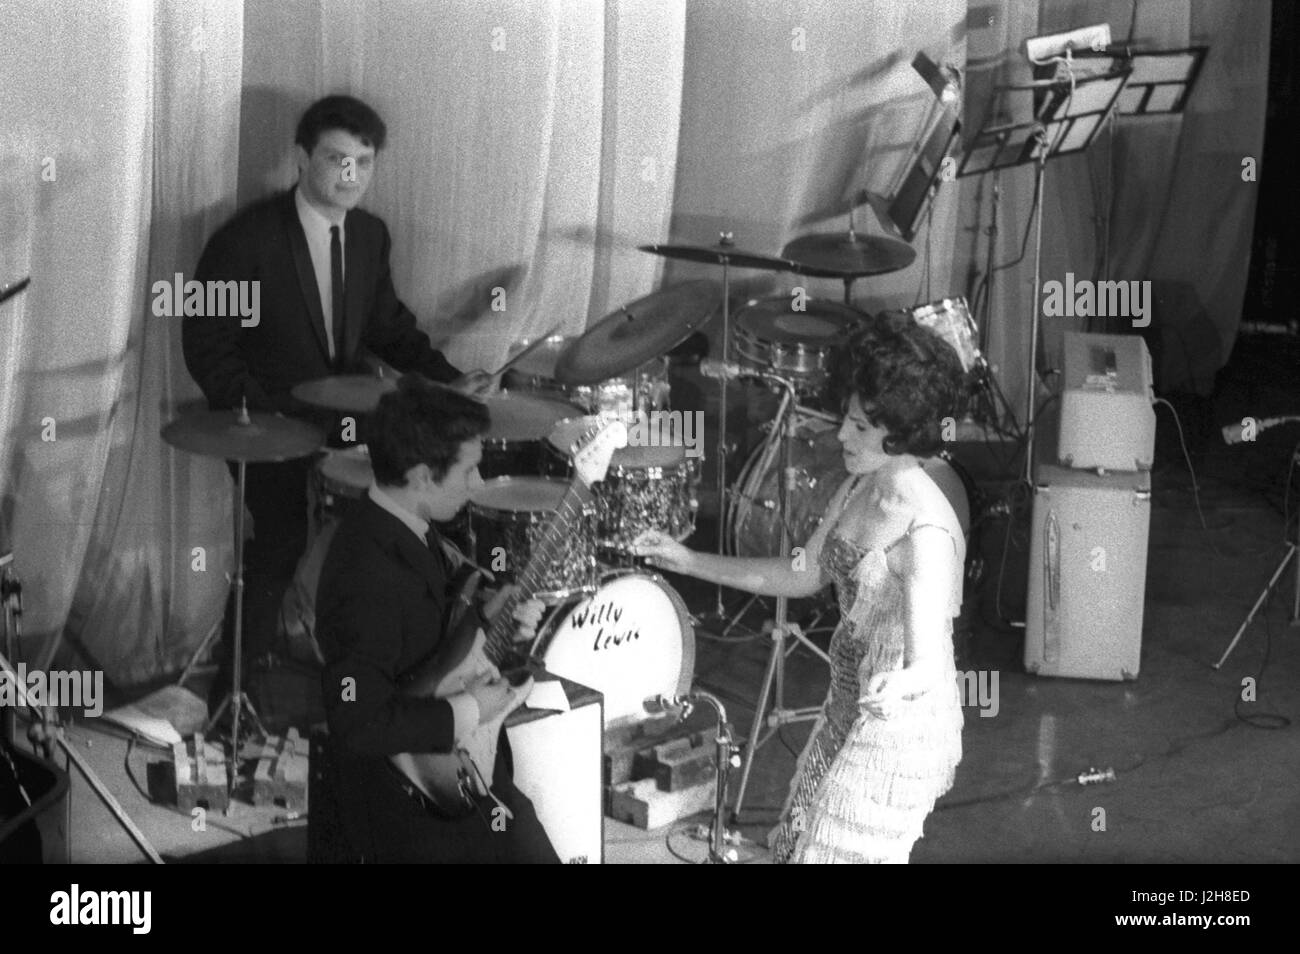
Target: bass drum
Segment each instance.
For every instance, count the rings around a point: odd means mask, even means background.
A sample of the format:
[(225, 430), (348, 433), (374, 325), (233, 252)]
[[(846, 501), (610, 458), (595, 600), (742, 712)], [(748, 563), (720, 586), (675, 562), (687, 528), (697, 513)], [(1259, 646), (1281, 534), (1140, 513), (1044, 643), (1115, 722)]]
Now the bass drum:
[(532, 654), (541, 657), (548, 671), (600, 691), (604, 696), (605, 729), (648, 719), (643, 703), (648, 696), (684, 694), (690, 690), (695, 664), (694, 631), (683, 600), (660, 576), (639, 571), (618, 571), (606, 577), (595, 594), (559, 607), (539, 632)]
[[(791, 547), (803, 546), (815, 531), (835, 492), (848, 476), (843, 461), (842, 448), (838, 439), (839, 421), (802, 412), (797, 418), (792, 453), (794, 484), (789, 500), (790, 518), (788, 522)], [(777, 511), (780, 441), (771, 435), (749, 457), (737, 480), (739, 490), (730, 507), (731, 541), (735, 555), (750, 557), (766, 557), (779, 555), (781, 531)]]

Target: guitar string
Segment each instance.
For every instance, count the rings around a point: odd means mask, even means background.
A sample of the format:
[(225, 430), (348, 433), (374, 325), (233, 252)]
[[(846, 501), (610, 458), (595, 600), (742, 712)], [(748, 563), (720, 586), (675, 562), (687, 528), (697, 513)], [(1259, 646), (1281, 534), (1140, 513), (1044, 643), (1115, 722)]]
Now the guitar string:
[(591, 488), (576, 476), (557, 505), (548, 518), (533, 552), (518, 577), (519, 591), (505, 603), (492, 623), (486, 639), (498, 663), (513, 647), (512, 631), (514, 627), (513, 610), (520, 601), (532, 597), (541, 585), (539, 565), (550, 565), (554, 563), (562, 538), (561, 531), (571, 523), (583, 516), (582, 510), (589, 501), (580, 498), (591, 498)]

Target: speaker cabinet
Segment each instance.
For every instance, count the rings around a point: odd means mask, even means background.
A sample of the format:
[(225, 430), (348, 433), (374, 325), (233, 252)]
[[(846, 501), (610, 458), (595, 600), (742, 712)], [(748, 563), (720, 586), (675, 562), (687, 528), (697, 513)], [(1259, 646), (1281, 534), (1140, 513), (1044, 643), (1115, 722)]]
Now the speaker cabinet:
[(512, 753), (515, 785), (529, 799), (559, 858), (565, 863), (599, 863), (603, 862), (602, 759), (603, 731), (603, 696), (594, 690), (561, 678), (570, 706), (568, 713), (523, 707), (511, 715), (505, 725)]
[(1032, 674), (1110, 680), (1135, 680), (1139, 673), (1151, 498), (1148, 472), (1117, 473), (1101, 476), (1087, 472), (1040, 464), (1035, 480), (1024, 659), (1026, 670)]

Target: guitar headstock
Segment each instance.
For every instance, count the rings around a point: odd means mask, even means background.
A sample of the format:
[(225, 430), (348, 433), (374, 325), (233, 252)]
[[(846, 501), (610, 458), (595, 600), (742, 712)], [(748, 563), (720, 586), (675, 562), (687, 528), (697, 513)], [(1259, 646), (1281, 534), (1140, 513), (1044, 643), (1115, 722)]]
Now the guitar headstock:
[(618, 420), (602, 421), (585, 431), (570, 448), (573, 458), (575, 474), (586, 486), (603, 480), (610, 464), (614, 451), (627, 445), (628, 433), (626, 425)]

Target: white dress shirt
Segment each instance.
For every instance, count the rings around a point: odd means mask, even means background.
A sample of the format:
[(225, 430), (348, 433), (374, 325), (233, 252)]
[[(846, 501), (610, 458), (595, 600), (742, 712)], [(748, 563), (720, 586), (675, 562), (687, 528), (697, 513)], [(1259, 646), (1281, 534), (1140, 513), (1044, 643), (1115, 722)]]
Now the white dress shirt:
[[(330, 228), (336, 225), (305, 199), (300, 186), (295, 192), (295, 202), (300, 222), (304, 231), (315, 275), (324, 322), (324, 327), (330, 361), (335, 361), (336, 345), (334, 340), (333, 305), (330, 246), (331, 242)], [(346, 238), (344, 224), (338, 223), (344, 274), (346, 274)]]
[[(418, 537), (422, 546), (427, 546), (428, 522), (404, 507), (372, 481), (368, 491), (369, 497), (378, 506), (398, 519)], [(452, 707), (454, 715), (454, 737), (457, 742), (461, 741), (465, 733), (477, 727), (480, 719), (480, 711), (476, 699), (468, 693), (458, 693), (445, 699)]]

